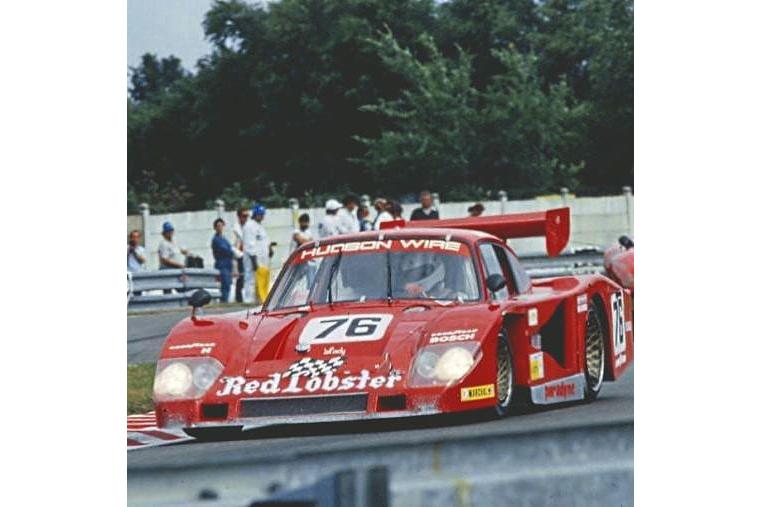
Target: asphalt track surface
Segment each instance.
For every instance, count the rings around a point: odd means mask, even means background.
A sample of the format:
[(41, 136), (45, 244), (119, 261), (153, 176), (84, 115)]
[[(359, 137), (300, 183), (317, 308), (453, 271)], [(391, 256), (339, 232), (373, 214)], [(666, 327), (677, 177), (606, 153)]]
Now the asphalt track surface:
[[(359, 422), (282, 426), (258, 429), (241, 435), (233, 440), (210, 442), (193, 442), (128, 452), (128, 469), (166, 469), (239, 463), (261, 463), (273, 458), (296, 459), (303, 452), (332, 453), (356, 446), (368, 448), (420, 443), (418, 442), (455, 440), (464, 437), (521, 434), (558, 429), (586, 427), (609, 423), (632, 422), (634, 410), (634, 376), (633, 365), (617, 382), (606, 382), (598, 399), (591, 403), (580, 403), (534, 408), (497, 420), (490, 419), (480, 414)], [(158, 331), (182, 318), (185, 314), (151, 315), (151, 322), (135, 319), (148, 336), (159, 335)], [(141, 357), (155, 357), (161, 344), (154, 345), (152, 338), (137, 342)]]

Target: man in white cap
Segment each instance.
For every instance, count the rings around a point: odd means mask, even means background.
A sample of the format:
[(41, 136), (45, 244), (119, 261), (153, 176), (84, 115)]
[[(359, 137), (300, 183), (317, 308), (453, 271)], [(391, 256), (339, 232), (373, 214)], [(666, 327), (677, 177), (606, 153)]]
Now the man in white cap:
[(339, 209), (341, 209), (341, 203), (334, 199), (329, 199), (325, 205), (325, 215), (322, 220), (318, 223), (318, 238), (325, 238), (348, 232), (342, 225), (340, 220), (337, 214)]

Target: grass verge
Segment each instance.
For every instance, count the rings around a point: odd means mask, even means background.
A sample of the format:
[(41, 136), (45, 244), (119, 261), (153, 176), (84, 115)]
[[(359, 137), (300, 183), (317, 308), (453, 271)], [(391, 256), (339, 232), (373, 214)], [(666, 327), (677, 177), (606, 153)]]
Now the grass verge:
[(152, 393), (152, 389), (155, 370), (155, 364), (151, 363), (145, 363), (141, 364), (127, 365), (128, 398), (127, 409), (127, 414), (145, 413), (153, 410)]

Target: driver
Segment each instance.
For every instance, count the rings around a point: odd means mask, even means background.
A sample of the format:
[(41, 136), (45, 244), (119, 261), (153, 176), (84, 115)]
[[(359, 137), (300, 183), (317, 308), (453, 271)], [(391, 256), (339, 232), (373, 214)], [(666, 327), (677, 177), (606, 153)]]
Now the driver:
[(442, 257), (432, 253), (416, 253), (403, 255), (399, 267), (400, 276), (402, 281), (400, 285), (403, 287), (405, 295), (409, 297), (438, 298), (454, 298), (456, 294), (445, 286), (445, 277), (446, 271)]

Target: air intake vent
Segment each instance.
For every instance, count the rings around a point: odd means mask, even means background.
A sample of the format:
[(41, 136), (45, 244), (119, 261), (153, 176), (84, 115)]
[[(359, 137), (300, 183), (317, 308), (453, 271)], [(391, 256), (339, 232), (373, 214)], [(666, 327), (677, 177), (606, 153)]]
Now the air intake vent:
[(226, 419), (228, 415), (228, 405), (225, 403), (221, 404), (206, 404), (202, 405), (202, 415), (203, 419)]
[(366, 412), (368, 394), (352, 395), (322, 396), (313, 397), (266, 399), (249, 399), (241, 401), (240, 411), (241, 417), (297, 416), (330, 413), (341, 413)]
[(380, 396), (378, 399), (378, 411), (387, 411), (404, 410), (406, 407), (406, 395), (394, 395), (392, 396)]

